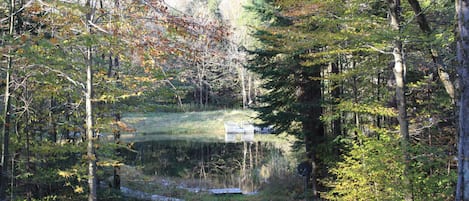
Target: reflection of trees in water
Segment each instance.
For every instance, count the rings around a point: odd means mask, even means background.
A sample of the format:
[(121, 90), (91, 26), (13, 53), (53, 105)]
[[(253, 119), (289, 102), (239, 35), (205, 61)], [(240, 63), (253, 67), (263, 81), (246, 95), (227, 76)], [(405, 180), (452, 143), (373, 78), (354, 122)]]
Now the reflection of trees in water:
[(141, 166), (145, 174), (167, 177), (175, 177), (196, 181), (197, 187), (208, 188), (230, 188), (237, 187), (242, 189), (247, 192), (255, 191), (259, 187), (261, 183), (266, 181), (268, 176), (279, 173), (276, 169), (287, 169), (287, 167), (279, 168), (278, 165), (284, 165), (288, 166), (288, 163), (279, 164), (278, 161), (285, 160), (281, 151), (269, 143), (257, 142), (226, 143), (212, 142), (200, 142), (174, 140), (170, 141), (159, 141), (137, 142), (134, 146), (138, 153), (129, 152), (125, 154), (126, 161), (131, 165)]

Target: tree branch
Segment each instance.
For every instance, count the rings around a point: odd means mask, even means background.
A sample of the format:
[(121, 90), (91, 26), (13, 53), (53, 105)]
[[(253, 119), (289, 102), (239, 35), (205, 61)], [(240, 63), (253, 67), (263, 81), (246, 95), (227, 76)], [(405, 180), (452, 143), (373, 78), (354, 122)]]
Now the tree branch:
[(77, 86), (81, 87), (82, 90), (85, 90), (85, 88), (84, 84), (80, 82), (75, 80), (65, 73), (59, 70), (51, 68), (47, 66), (41, 66), (44, 68), (53, 72), (58, 73), (56, 74), (60, 77), (62, 77), (66, 79), (74, 85)]
[(394, 53), (392, 52), (388, 52), (381, 49), (379, 49), (373, 46), (369, 45), (365, 45), (364, 47), (366, 47), (381, 53), (384, 54), (391, 55)]

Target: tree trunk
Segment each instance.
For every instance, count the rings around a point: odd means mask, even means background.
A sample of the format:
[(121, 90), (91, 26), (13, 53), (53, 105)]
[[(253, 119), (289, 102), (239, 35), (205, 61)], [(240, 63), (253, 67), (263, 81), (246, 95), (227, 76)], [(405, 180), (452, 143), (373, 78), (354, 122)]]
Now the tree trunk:
[[(358, 91), (357, 76), (354, 76), (352, 77), (353, 81), (353, 93), (354, 103), (358, 105), (359, 103), (359, 95)], [(358, 112), (354, 112), (354, 122), (356, 129), (359, 129), (360, 127), (360, 115)], [(355, 67), (355, 62), (352, 61), (351, 65), (351, 69), (354, 69)], [(358, 133), (356, 130), (355, 133), (355, 137), (359, 136), (358, 135)], [(368, 136), (368, 133), (367, 134)]]
[[(341, 91), (340, 81), (335, 80), (335, 81), (332, 82), (332, 88), (331, 94), (333, 99), (332, 101), (334, 105), (337, 105), (339, 101), (338, 101), (341, 97), (340, 98), (342, 89)], [(340, 136), (341, 134), (341, 116), (343, 115), (339, 115), (339, 117), (338, 117), (332, 121), (332, 133), (334, 137)], [(339, 65), (337, 62), (332, 62), (331, 65), (331, 72), (333, 75), (337, 75), (340, 74), (340, 70)]]
[(11, 118), (10, 85), (10, 73), (12, 66), (12, 59), (10, 56), (8, 59), (8, 65), (6, 75), (6, 83), (4, 97), (4, 113), (3, 136), (2, 153), (1, 158), (1, 168), (0, 191), (0, 200), (6, 200), (6, 187), (8, 183), (8, 170), (9, 148), (10, 132)]
[(52, 138), (52, 140), (55, 144), (56, 143), (58, 142), (57, 137), (57, 127), (55, 119), (54, 120), (52, 109), (55, 105), (55, 100), (53, 94), (50, 98), (49, 105), (49, 109), (48, 114), (49, 120), (48, 124), (49, 128), (49, 134)]
[(306, 107), (301, 109), (302, 123), (304, 139), (306, 154), (312, 165), (311, 180), (311, 188), (314, 199), (319, 199), (319, 188), (318, 179), (322, 177), (317, 173), (319, 173), (320, 158), (317, 157), (318, 149), (317, 150), (318, 145), (322, 143), (324, 138), (324, 126), (321, 120), (321, 116), (323, 113), (321, 103), (323, 95), (322, 94), (321, 82), (319, 79), (311, 81), (311, 77), (317, 78), (321, 77), (322, 66), (316, 66), (308, 68), (309, 72), (305, 72), (298, 76), (297, 80), (299, 81), (297, 96), (298, 102)]
[(240, 82), (241, 86), (242, 104), (242, 108), (245, 109), (247, 108), (247, 96), (246, 92), (245, 75), (245, 69), (240, 64), (236, 64), (236, 65), (238, 69)]
[[(87, 73), (86, 86), (85, 98), (86, 116), (86, 134), (88, 143), (87, 144), (88, 173), (88, 180), (89, 188), (88, 201), (97, 201), (97, 178), (96, 171), (97, 167), (96, 162), (97, 158), (96, 157), (94, 145), (95, 138), (93, 130), (92, 105), (92, 97), (93, 87), (92, 80), (93, 82), (92, 65), (93, 65), (92, 58), (92, 48), (90, 45), (87, 49), (86, 64), (87, 62), (86, 75)], [(96, 1), (88, 0), (86, 5), (89, 6), (90, 12), (87, 16), (87, 23), (86, 23), (89, 34), (92, 34), (92, 25), (90, 24), (93, 20), (96, 7)]]
[[(449, 74), (446, 71), (446, 66), (443, 60), (439, 55), (438, 50), (431, 48), (430, 51), (433, 61), (437, 67), (437, 72), (440, 80), (445, 88), (446, 91), (451, 98), (453, 103), (455, 103), (455, 88), (452, 82), (451, 82)], [(418, 23), (420, 28), (424, 33), (428, 35), (431, 34), (432, 30), (426, 18), (426, 16), (423, 12), (419, 3), (418, 0), (408, 0), (408, 1), (412, 8), (416, 16), (417, 22)]]
[(248, 106), (252, 104), (253, 103), (253, 99), (252, 94), (253, 83), (252, 78), (253, 80), (252, 74), (249, 72), (247, 72), (248, 86), (247, 98), (247, 102)]
[(96, 166), (96, 158), (94, 144), (93, 122), (92, 115), (92, 101), (91, 103), (92, 95), (92, 59), (91, 61), (92, 52), (91, 48), (88, 48), (87, 59), (88, 59), (87, 72), (86, 91), (85, 95), (86, 109), (86, 134), (88, 142), (87, 145), (88, 170), (88, 174), (89, 194), (88, 201), (97, 201), (97, 189)]
[[(2, 152), (0, 164), (1, 165), (0, 180), (0, 200), (5, 200), (7, 195), (6, 188), (8, 182), (8, 170), (9, 146), (10, 134), (11, 116), (10, 87), (11, 77), (10, 73), (11, 73), (13, 63), (13, 59), (11, 54), (11, 50), (9, 50), (8, 53), (6, 74), (4, 98), (4, 114), (3, 135)], [(13, 37), (14, 25), (14, 16), (15, 0), (10, 0), (10, 4), (9, 15), (10, 15), (9, 22), (9, 35)]]
[(395, 45), (393, 53), (394, 57), (394, 61), (395, 63), (393, 72), (396, 80), (396, 97), (398, 112), (399, 113), (398, 118), (399, 123), (400, 127), (400, 133), (402, 137), (405, 141), (409, 141), (409, 135), (407, 115), (406, 109), (405, 86), (405, 69), (403, 61), (402, 49), (402, 45), (400, 41), (395, 41)]
[(412, 184), (408, 175), (410, 167), (409, 150), (409, 132), (407, 114), (406, 108), (405, 87), (406, 87), (405, 80), (406, 74), (404, 51), (403, 52), (402, 42), (400, 38), (401, 14), (401, 7), (400, 0), (388, 0), (390, 20), (392, 29), (397, 33), (393, 42), (393, 48), (394, 64), (393, 71), (396, 82), (396, 97), (398, 113), (398, 118), (400, 129), (401, 138), (401, 142), (404, 154), (405, 168), (403, 179), (405, 192), (404, 193), (404, 200), (413, 200), (412, 189)]
[[(121, 183), (120, 176), (120, 167), (121, 166), (117, 165), (112, 168), (114, 168), (113, 175), (113, 183), (112, 187), (115, 189), (120, 190)], [(121, 143), (120, 139), (121, 133), (120, 134), (120, 129), (117, 129), (113, 130), (114, 137), (114, 141), (117, 146)], [(115, 123), (121, 121), (121, 116), (120, 112), (116, 111), (115, 105), (117, 104), (113, 103), (113, 110), (115, 119)], [(112, 60), (112, 52), (109, 57), (109, 68), (111, 69), (114, 64), (117, 69), (119, 64), (117, 55), (115, 58), (115, 62), (113, 65)], [(121, 148), (116, 148), (115, 151), (115, 155), (118, 157), (122, 156), (121, 155)], [(112, 71), (113, 70), (109, 70), (111, 73), (108, 73), (108, 76), (112, 76)], [(118, 77), (115, 78), (118, 79)]]
[[(112, 56), (114, 55), (111, 53), (113, 52), (109, 53), (109, 58), (108, 69), (107, 76), (108, 78), (112, 78), (113, 64), (113, 60)], [(103, 61), (104, 59), (104, 53), (103, 55)], [(117, 60), (117, 57), (116, 58)]]
[(247, 167), (246, 169), (247, 152), (247, 142), (245, 141), (243, 141), (243, 154), (242, 169), (242, 173), (241, 180), (239, 184), (241, 189), (243, 188), (247, 177), (246, 171)]
[(456, 192), (456, 201), (469, 201), (469, 159), (468, 161), (469, 154), (469, 2), (462, 0), (456, 0), (456, 9), (458, 24), (458, 28), (457, 49), (458, 69), (459, 77), (460, 75), (461, 94), (459, 106), (459, 131), (458, 154), (458, 178)]

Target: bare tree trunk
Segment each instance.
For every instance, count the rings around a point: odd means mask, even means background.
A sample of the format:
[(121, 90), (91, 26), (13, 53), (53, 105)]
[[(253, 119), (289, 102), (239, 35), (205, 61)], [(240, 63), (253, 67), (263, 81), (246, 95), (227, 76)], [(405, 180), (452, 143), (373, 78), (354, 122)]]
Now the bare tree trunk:
[(253, 83), (252, 78), (253, 80), (252, 74), (249, 72), (247, 72), (248, 86), (247, 98), (247, 102), (248, 106), (253, 103), (252, 93)]
[(209, 104), (209, 98), (211, 91), (211, 89), (207, 81), (204, 80), (204, 84), (205, 98), (205, 105), (208, 106)]
[(240, 82), (241, 86), (242, 104), (242, 108), (245, 109), (247, 108), (247, 96), (246, 92), (245, 75), (245, 69), (239, 64), (235, 64), (237, 67), (239, 75)]
[[(376, 96), (379, 103), (381, 100), (381, 91), (380, 89), (382, 81), (381, 80), (381, 76), (382, 72), (379, 72), (377, 75), (377, 84), (376, 82), (377, 87), (376, 92)], [(378, 128), (382, 128), (381, 127), (382, 116), (377, 115), (376, 118), (376, 125)]]
[[(5, 81), (6, 83), (4, 95), (4, 115), (3, 134), (2, 153), (1, 157), (0, 184), (0, 200), (5, 200), (7, 195), (6, 188), (8, 181), (8, 170), (9, 146), (10, 134), (11, 116), (10, 87), (11, 77), (10, 73), (11, 73), (13, 63), (13, 59), (11, 54), (11, 50), (9, 50), (8, 53), (6, 75)], [(9, 22), (9, 35), (13, 37), (14, 25), (14, 16), (15, 0), (10, 0), (10, 4), (9, 15), (10, 15)]]
[[(353, 89), (354, 103), (358, 105), (359, 103), (359, 97), (358, 90), (357, 77), (355, 76), (352, 77), (353, 81)], [(358, 112), (354, 112), (354, 120), (355, 126), (358, 130), (360, 127), (360, 114)], [(352, 62), (352, 69), (355, 68), (355, 62)], [(355, 135), (358, 135), (358, 133), (359, 132), (355, 131)]]
[(457, 47), (458, 71), (460, 78), (461, 92), (459, 114), (459, 130), (458, 153), (458, 178), (456, 192), (456, 201), (469, 201), (469, 159), (468, 161), (469, 154), (469, 2), (466, 0), (456, 0), (456, 9), (458, 24), (458, 30)]
[(400, 133), (403, 139), (407, 141), (409, 140), (408, 124), (406, 107), (405, 88), (405, 69), (403, 61), (402, 63), (403, 58), (402, 53), (402, 45), (400, 41), (396, 41), (395, 43), (394, 52), (393, 50), (395, 64), (394, 69), (394, 74), (396, 81), (396, 94), (397, 106), (399, 114), (398, 119), (400, 127)]
[(9, 146), (10, 134), (11, 116), (10, 87), (10, 73), (12, 65), (11, 58), (8, 58), (8, 65), (6, 75), (6, 83), (4, 97), (4, 113), (3, 136), (2, 153), (1, 158), (1, 168), (0, 191), (0, 200), (4, 200), (6, 197), (6, 189), (8, 178), (8, 170)]
[(243, 189), (247, 176), (246, 173), (246, 168), (247, 152), (247, 142), (245, 141), (243, 141), (243, 156), (242, 167), (241, 180), (239, 184), (241, 189)]
[(405, 94), (405, 89), (406, 85), (405, 82), (406, 72), (403, 47), (402, 46), (402, 42), (400, 38), (401, 14), (401, 5), (400, 0), (388, 0), (390, 19), (392, 28), (397, 34), (393, 42), (394, 47), (393, 50), (394, 62), (394, 66), (393, 71), (396, 82), (396, 97), (398, 113), (398, 118), (400, 129), (402, 147), (404, 152), (405, 168), (403, 177), (404, 187), (407, 190), (404, 193), (404, 198), (406, 201), (413, 200), (412, 189), (412, 184), (410, 179), (408, 175), (410, 167), (409, 150), (409, 132), (407, 114), (406, 107), (407, 109)]
[(322, 66), (313, 66), (310, 72), (306, 72), (299, 75), (297, 79), (300, 83), (298, 84), (297, 96), (298, 103), (308, 105), (308, 108), (300, 111), (303, 118), (302, 123), (303, 138), (307, 157), (311, 162), (312, 167), (311, 178), (311, 188), (313, 195), (313, 200), (320, 200), (319, 188), (320, 186), (318, 180), (321, 176), (318, 168), (321, 160), (317, 157), (316, 153), (318, 153), (318, 145), (322, 143), (325, 136), (324, 125), (320, 118), (323, 113), (323, 109), (320, 103), (323, 99), (322, 80), (309, 81), (310, 77), (321, 78)]
[[(120, 178), (120, 167), (121, 166), (118, 165), (114, 166), (113, 177), (113, 183), (112, 187), (115, 189), (120, 190), (121, 183)], [(108, 76), (111, 77), (112, 75), (112, 67), (115, 67), (117, 70), (119, 67), (119, 58), (117, 55), (114, 60), (115, 61), (113, 64), (112, 53), (110, 53), (109, 60), (109, 69)], [(114, 137), (114, 141), (118, 146), (121, 142), (120, 143), (120, 138), (121, 132), (120, 134), (120, 129), (116, 129), (113, 131)], [(114, 102), (113, 105), (113, 110), (115, 119), (115, 123), (121, 121), (121, 116), (120, 112), (116, 111), (115, 104)], [(116, 148), (115, 151), (116, 156), (120, 157), (121, 153), (120, 148)], [(117, 77), (116, 75), (116, 79), (120, 79)], [(117, 76), (117, 72), (116, 70), (116, 74)]]
[[(92, 105), (93, 79), (92, 68), (93, 64), (92, 59), (92, 48), (90, 45), (87, 49), (87, 55), (86, 59), (87, 65), (86, 72), (87, 76), (86, 85), (85, 99), (86, 113), (86, 134), (88, 143), (87, 144), (88, 173), (88, 180), (89, 188), (88, 201), (97, 201), (97, 178), (96, 171), (97, 167), (96, 160), (97, 160), (95, 152), (94, 144), (95, 138), (93, 130)], [(96, 1), (92, 0), (88, 0), (87, 5), (90, 9), (90, 13), (88, 13), (87, 18), (87, 23), (86, 23), (89, 34), (92, 34), (92, 25), (90, 24), (93, 20), (96, 7)]]
[[(332, 83), (332, 87), (333, 89), (331, 93), (333, 99), (333, 104), (338, 104), (338, 100), (340, 99), (341, 91), (340, 82), (338, 81), (333, 81)], [(338, 116), (340, 117), (338, 117), (332, 121), (332, 133), (334, 137), (340, 136), (341, 134), (341, 115)], [(331, 65), (331, 72), (333, 75), (337, 75), (340, 73), (340, 69), (338, 64), (336, 62), (332, 62)]]
[(58, 142), (57, 137), (57, 127), (56, 122), (54, 119), (52, 109), (55, 105), (55, 102), (53, 94), (50, 98), (49, 105), (48, 118), (49, 116), (48, 122), (49, 130), (49, 134), (52, 138), (52, 140), (55, 144), (56, 143)]
[(88, 174), (89, 194), (88, 201), (97, 201), (97, 189), (96, 166), (96, 158), (94, 144), (95, 139), (93, 130), (92, 107), (92, 101), (91, 103), (92, 95), (92, 60), (91, 62), (92, 52), (91, 48), (92, 47), (88, 48), (87, 59), (88, 59), (87, 72), (86, 91), (85, 95), (86, 101), (85, 99), (86, 105), (86, 134), (88, 142), (87, 146), (88, 168)]

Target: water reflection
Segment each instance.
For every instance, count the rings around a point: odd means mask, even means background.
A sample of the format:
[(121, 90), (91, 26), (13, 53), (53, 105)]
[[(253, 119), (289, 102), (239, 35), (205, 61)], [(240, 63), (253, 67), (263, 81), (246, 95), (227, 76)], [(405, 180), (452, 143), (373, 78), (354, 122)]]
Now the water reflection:
[[(164, 177), (184, 179), (187, 187), (204, 189), (219, 188), (239, 188), (245, 193), (255, 192), (263, 182), (267, 182), (269, 177), (278, 173), (279, 166), (278, 161), (286, 161), (281, 150), (275, 147), (273, 144), (265, 142), (243, 142), (235, 143), (213, 142), (202, 142), (190, 140), (158, 140), (154, 141), (134, 142), (134, 148), (137, 153), (129, 152), (124, 154), (126, 163), (135, 166), (141, 167), (144, 173), (148, 175), (156, 175)], [(288, 167), (288, 162), (283, 163)]]

